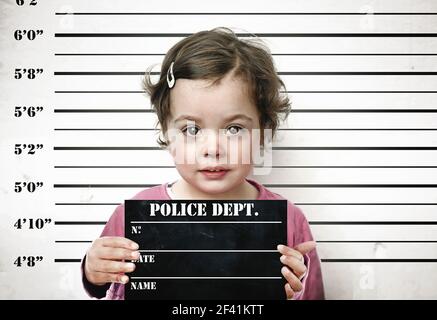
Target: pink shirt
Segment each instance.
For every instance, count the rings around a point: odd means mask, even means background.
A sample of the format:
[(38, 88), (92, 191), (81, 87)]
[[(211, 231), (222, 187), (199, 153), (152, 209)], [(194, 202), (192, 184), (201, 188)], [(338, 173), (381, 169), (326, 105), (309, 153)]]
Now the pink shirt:
[[(305, 255), (305, 264), (308, 270), (306, 276), (302, 279), (303, 289), (295, 294), (293, 299), (325, 299), (321, 268), (321, 264), (316, 249), (315, 249)], [(288, 200), (287, 217), (287, 246), (294, 247), (300, 243), (313, 240), (308, 222), (301, 209)], [(82, 278), (84, 287), (87, 293), (90, 297), (111, 299), (119, 300), (124, 298), (124, 284), (113, 283), (102, 286), (94, 285), (87, 281), (84, 275), (83, 267), (85, 260), (85, 256), (81, 262), (82, 270)], [(101, 236), (119, 236), (124, 237), (124, 204), (119, 204), (102, 231)], [(172, 200), (167, 191), (167, 183), (143, 190), (135, 195), (132, 200)], [(246, 178), (246, 180), (257, 188), (259, 192), (257, 200), (287, 200), (280, 195), (269, 190), (254, 180)]]

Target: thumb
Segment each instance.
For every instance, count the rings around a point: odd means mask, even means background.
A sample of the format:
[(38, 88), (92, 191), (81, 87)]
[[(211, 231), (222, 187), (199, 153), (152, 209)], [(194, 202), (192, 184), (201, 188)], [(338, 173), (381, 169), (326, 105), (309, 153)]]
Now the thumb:
[(297, 245), (294, 249), (298, 251), (303, 255), (310, 252), (311, 251), (315, 248), (316, 248), (316, 244), (317, 245), (315, 241), (306, 241), (308, 242), (304, 242)]

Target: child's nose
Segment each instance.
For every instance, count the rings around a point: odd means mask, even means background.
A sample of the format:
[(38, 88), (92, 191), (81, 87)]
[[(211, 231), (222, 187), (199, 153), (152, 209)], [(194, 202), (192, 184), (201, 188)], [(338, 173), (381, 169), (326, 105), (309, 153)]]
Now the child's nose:
[(217, 130), (210, 130), (203, 134), (200, 149), (202, 156), (206, 157), (210, 157), (219, 158), (226, 154), (226, 140), (221, 133)]

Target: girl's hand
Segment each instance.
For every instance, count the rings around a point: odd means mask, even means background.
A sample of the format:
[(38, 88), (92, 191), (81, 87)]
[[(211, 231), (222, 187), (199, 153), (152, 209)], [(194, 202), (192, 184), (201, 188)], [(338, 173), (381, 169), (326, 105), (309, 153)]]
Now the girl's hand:
[(281, 270), (281, 272), (287, 281), (285, 288), (287, 299), (292, 299), (295, 293), (302, 290), (303, 286), (300, 280), (306, 275), (307, 269), (304, 263), (304, 255), (312, 250), (316, 247), (316, 241), (309, 241), (297, 245), (294, 249), (284, 245), (278, 245), (277, 249), (282, 255), (279, 260), (285, 265)]
[(135, 260), (139, 258), (138, 244), (124, 237), (102, 237), (95, 240), (86, 255), (85, 267), (84, 269), (85, 275), (89, 282), (96, 285), (103, 285), (109, 282), (128, 283), (129, 277), (122, 273), (135, 271), (135, 264), (130, 262), (123, 262), (123, 260)]

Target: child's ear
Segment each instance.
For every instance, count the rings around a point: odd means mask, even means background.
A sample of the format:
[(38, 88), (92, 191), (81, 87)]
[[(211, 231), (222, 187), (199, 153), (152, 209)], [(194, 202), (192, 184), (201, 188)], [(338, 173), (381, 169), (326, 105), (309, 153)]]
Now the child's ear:
[(162, 134), (162, 131), (159, 131), (158, 137), (156, 141), (159, 146), (164, 150), (168, 150), (169, 146), (169, 143), (164, 134)]

